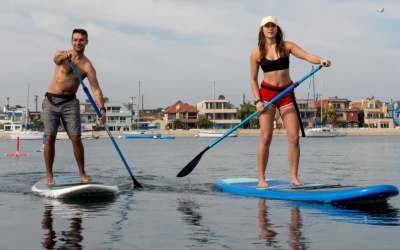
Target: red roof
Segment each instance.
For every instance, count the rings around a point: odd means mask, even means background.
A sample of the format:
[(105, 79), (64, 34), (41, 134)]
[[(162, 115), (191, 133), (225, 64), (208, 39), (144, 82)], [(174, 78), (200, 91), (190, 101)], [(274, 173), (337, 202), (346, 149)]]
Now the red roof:
[(197, 113), (199, 112), (196, 107), (194, 107), (186, 103), (184, 103), (180, 101), (178, 101), (178, 102), (172, 105), (165, 110), (165, 113), (171, 114), (178, 113), (189, 113), (187, 112)]

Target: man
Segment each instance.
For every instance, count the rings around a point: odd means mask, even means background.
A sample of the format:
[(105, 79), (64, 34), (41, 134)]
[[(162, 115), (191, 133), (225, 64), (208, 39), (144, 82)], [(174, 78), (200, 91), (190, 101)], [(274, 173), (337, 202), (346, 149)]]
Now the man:
[(99, 122), (106, 123), (106, 110), (104, 106), (102, 90), (100, 89), (95, 70), (92, 64), (84, 54), (85, 47), (88, 43), (88, 35), (85, 29), (74, 29), (72, 33), (72, 50), (66, 51), (57, 51), (54, 57), (55, 67), (54, 77), (49, 87), (42, 105), (43, 113), (43, 119), (46, 138), (44, 151), (44, 155), (47, 173), (45, 185), (55, 185), (52, 169), (55, 155), (55, 142), (58, 128), (61, 120), (72, 142), (74, 153), (77, 163), (81, 180), (84, 183), (90, 182), (91, 178), (86, 175), (84, 168), (84, 148), (81, 139), (81, 131), (80, 108), (79, 101), (75, 95), (79, 88), (80, 83), (69, 63), (69, 59), (73, 62), (82, 79), (88, 78), (96, 102), (103, 117), (98, 118)]

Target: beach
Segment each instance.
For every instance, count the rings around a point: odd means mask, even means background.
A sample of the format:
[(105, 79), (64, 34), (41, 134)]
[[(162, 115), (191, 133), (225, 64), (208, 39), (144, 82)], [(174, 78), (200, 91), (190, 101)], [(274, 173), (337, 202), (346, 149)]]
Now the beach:
[[(347, 133), (347, 136), (400, 136), (400, 129), (365, 129), (354, 128), (350, 129), (339, 129), (338, 131)], [(164, 135), (174, 136), (178, 138), (191, 137), (195, 137), (200, 130), (195, 129), (193, 130), (186, 130), (178, 129), (176, 130), (152, 130), (155, 132), (161, 133)], [(238, 129), (238, 136), (260, 136), (260, 129)], [(93, 131), (93, 136), (100, 138), (107, 138), (109, 137), (106, 131)], [(282, 129), (274, 129), (274, 136), (286, 136), (286, 131)], [(111, 131), (112, 135), (116, 138), (124, 138), (123, 131)], [(0, 140), (11, 140), (9, 133), (4, 132), (0, 132)], [(227, 129), (223, 131), (228, 131)]]

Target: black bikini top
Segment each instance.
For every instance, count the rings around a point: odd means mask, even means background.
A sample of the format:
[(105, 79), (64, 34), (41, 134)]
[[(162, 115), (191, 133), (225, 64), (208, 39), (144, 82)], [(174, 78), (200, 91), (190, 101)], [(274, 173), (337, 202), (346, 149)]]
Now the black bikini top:
[(264, 73), (274, 71), (288, 69), (289, 67), (289, 57), (282, 57), (275, 60), (268, 60), (267, 58), (263, 58), (259, 63), (259, 64), (264, 72)]

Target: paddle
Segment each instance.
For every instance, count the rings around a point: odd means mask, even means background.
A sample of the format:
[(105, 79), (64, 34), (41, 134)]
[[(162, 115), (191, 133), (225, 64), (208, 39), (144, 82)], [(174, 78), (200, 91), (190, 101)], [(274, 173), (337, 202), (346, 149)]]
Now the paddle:
[[(117, 144), (110, 131), (107, 124), (103, 124), (104, 127), (108, 134), (118, 153), (133, 181), (134, 187), (135, 188), (142, 188), (142, 185), (136, 180), (131, 171)], [(88, 89), (85, 85), (83, 81), (75, 67), (72, 61), (69, 58), (69, 62), (72, 68), (84, 90), (98, 117), (100, 118), (102, 115), (99, 110)]]
[[(177, 177), (183, 177), (189, 174), (197, 165), (201, 159), (204, 153), (226, 137), (245, 123), (249, 121), (251, 119), (258, 114), (258, 110), (228, 131), (223, 135), (209, 145), (201, 152), (190, 162), (178, 173)], [(264, 108), (266, 108), (278, 100), (286, 94), (292, 91), (305, 80), (322, 68), (321, 64), (320, 66), (313, 70), (301, 79), (283, 91), (269, 102), (264, 105)]]

